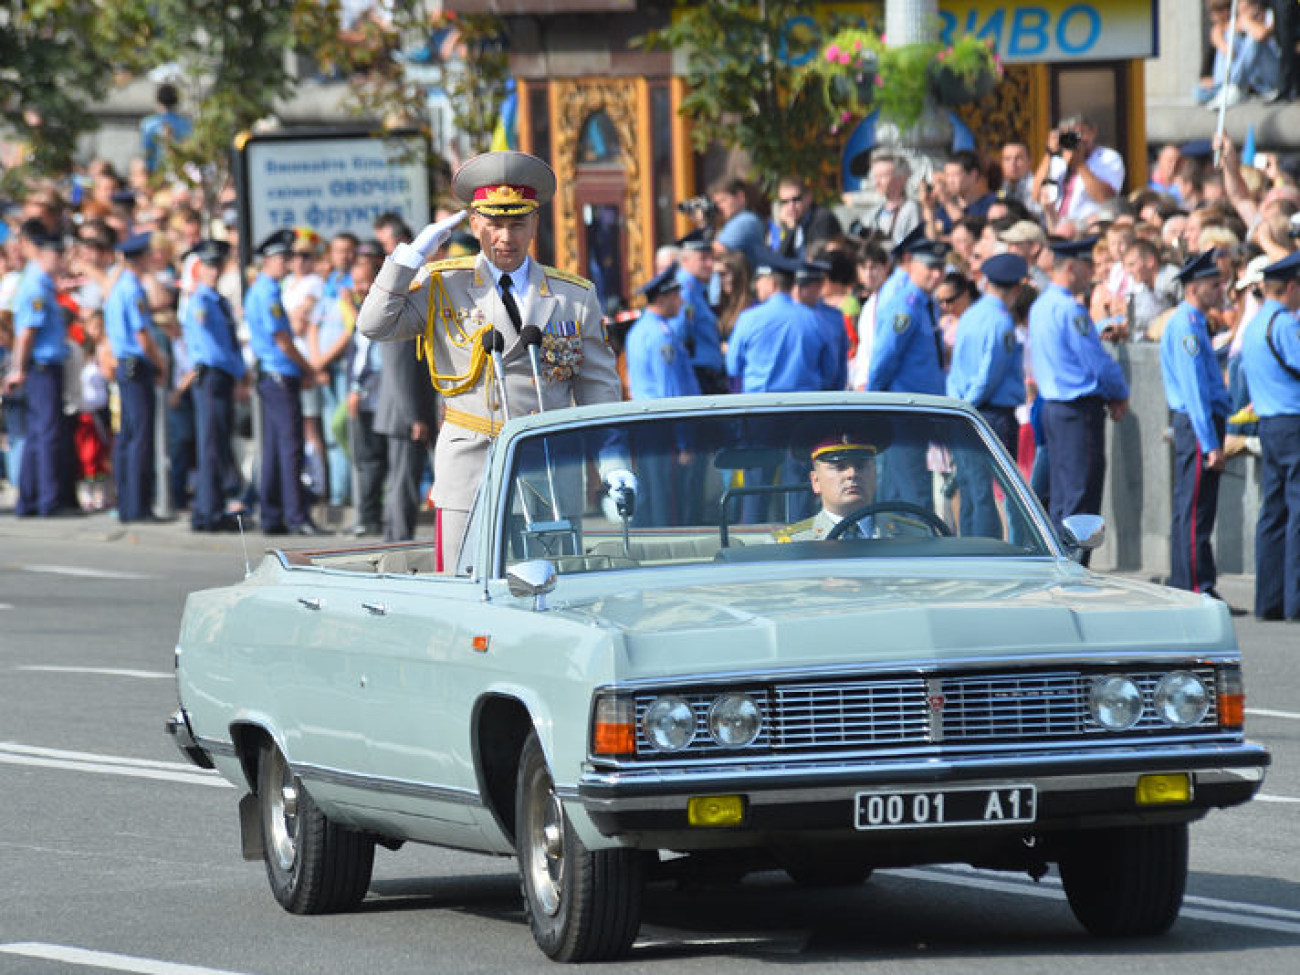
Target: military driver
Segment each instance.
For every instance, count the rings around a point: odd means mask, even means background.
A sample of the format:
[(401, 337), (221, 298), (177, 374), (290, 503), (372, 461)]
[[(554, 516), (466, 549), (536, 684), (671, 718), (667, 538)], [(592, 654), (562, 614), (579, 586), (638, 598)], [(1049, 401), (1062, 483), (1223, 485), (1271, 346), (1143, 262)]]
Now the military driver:
[[(849, 514), (874, 503), (876, 489), (875, 446), (843, 435), (817, 443), (811, 452), (812, 469), (809, 474), (811, 490), (821, 501), (822, 509), (811, 518), (791, 525), (777, 535), (777, 542), (787, 542), (823, 539)], [(869, 515), (847, 526), (841, 538), (872, 538), (877, 534), (874, 518)]]

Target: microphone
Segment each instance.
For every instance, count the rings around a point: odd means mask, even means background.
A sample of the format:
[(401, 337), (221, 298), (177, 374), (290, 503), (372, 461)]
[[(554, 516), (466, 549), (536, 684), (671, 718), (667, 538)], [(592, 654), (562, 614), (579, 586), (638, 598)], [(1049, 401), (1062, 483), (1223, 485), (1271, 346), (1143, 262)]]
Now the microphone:
[(540, 356), (539, 349), (542, 342), (542, 332), (536, 325), (527, 325), (520, 332), (520, 339), (527, 347), (530, 364), (533, 375), (539, 413), (545, 411), (541, 389), (540, 364)]
[(504, 340), (500, 333), (493, 327), (482, 333), (482, 343), (485, 350), (491, 357), (494, 367), (494, 379), (504, 415), (508, 421), (511, 417), (511, 412), (505, 382), (505, 371), (502, 356), (505, 346)]

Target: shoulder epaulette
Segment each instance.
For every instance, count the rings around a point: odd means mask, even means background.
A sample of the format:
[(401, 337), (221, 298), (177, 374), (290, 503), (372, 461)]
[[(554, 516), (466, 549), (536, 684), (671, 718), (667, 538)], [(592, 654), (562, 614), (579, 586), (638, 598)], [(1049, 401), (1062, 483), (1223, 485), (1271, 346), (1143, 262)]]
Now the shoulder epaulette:
[(429, 262), (421, 267), (409, 285), (409, 290), (413, 292), (418, 291), (433, 274), (456, 270), (471, 270), (475, 265), (476, 259), (473, 255), (433, 262)]
[(812, 529), (816, 518), (812, 517), (790, 525), (784, 529), (778, 530), (775, 534), (775, 541), (779, 544), (789, 543), (794, 540), (794, 536)]
[(589, 290), (594, 287), (591, 281), (578, 275), (548, 266), (543, 266), (543, 270), (546, 277), (563, 281), (580, 287)]
[(472, 269), (476, 262), (476, 256), (468, 255), (425, 264), (425, 269), (430, 273), (443, 271)]

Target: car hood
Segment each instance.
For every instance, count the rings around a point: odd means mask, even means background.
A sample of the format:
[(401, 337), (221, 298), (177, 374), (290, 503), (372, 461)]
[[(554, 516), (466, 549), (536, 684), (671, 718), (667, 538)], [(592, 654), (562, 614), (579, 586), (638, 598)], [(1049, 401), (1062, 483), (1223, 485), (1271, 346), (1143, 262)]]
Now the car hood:
[(1226, 607), (1215, 600), (1123, 578), (1093, 574), (1071, 563), (1044, 561), (1031, 563), (891, 564), (887, 566), (783, 569), (761, 566), (738, 567), (724, 578), (694, 584), (646, 586), (572, 602), (559, 610), (622, 632), (627, 677), (709, 672), (988, 656), (1007, 657), (1044, 654), (1234, 651), (1236, 644)]

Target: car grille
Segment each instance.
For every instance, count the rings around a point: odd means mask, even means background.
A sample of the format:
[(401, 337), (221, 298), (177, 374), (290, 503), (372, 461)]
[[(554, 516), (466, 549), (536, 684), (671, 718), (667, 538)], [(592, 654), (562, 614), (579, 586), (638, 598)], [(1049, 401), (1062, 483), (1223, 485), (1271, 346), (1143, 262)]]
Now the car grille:
[[(764, 730), (752, 747), (779, 753), (816, 752), (924, 746), (942, 742), (952, 744), (1067, 740), (1114, 734), (1099, 727), (1089, 717), (1088, 700), (1095, 674), (1083, 670), (1005, 674), (966, 674), (932, 678), (854, 679), (820, 682), (794, 682), (762, 688), (747, 688), (765, 713)], [(1141, 719), (1126, 735), (1206, 733), (1218, 729), (1213, 667), (1189, 667), (1211, 690), (1209, 713), (1192, 729), (1173, 729), (1163, 723), (1150, 707), (1154, 690), (1167, 671), (1123, 671), (1140, 686), (1145, 705)], [(689, 701), (697, 717), (697, 736), (687, 752), (700, 755), (724, 753), (707, 735), (707, 714), (715, 693), (678, 693)], [(643, 737), (641, 718), (656, 694), (637, 694), (637, 753), (644, 756), (656, 754)]]

